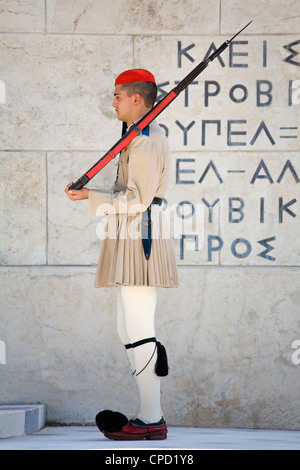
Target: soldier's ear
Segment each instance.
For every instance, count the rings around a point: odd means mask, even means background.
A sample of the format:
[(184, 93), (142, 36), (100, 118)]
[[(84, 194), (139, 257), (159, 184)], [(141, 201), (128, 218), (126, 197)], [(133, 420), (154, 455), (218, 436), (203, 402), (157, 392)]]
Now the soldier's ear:
[(137, 93), (132, 95), (134, 104), (139, 104), (141, 103), (141, 99), (142, 99), (140, 94)]

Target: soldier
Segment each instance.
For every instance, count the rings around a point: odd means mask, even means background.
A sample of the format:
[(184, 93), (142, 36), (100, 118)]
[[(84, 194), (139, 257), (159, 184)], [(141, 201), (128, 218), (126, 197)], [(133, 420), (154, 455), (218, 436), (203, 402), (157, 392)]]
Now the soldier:
[[(128, 420), (123, 414), (120, 421), (116, 426), (114, 421), (121, 415), (113, 412), (100, 412), (95, 421), (107, 438), (125, 440), (146, 439), (166, 439), (168, 430), (160, 407), (160, 377), (167, 374), (167, 363), (164, 347), (156, 340), (154, 324), (158, 287), (177, 287), (178, 283), (176, 260), (168, 226), (163, 214), (161, 205), (168, 179), (170, 164), (170, 154), (166, 138), (160, 126), (154, 120), (121, 153), (118, 164), (117, 178), (111, 190), (82, 188), (81, 190), (70, 190), (71, 182), (64, 191), (72, 201), (88, 199), (90, 212), (100, 214), (108, 214), (107, 225), (107, 236), (103, 242), (96, 274), (95, 287), (117, 287), (117, 327), (119, 336), (126, 349), (139, 392), (139, 409), (135, 419)], [(122, 73), (116, 78), (113, 105), (118, 119), (126, 124), (127, 128), (144, 116), (154, 105), (158, 93), (153, 73), (143, 69), (132, 69)]]

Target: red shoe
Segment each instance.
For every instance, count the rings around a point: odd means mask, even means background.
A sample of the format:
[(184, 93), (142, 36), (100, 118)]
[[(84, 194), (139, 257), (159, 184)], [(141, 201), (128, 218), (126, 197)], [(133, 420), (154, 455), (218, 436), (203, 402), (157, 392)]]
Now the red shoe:
[(140, 440), (144, 439), (153, 440), (162, 440), (167, 438), (167, 427), (163, 417), (159, 422), (147, 424), (137, 418), (136, 420), (131, 420), (119, 431), (109, 432), (105, 430), (102, 430), (103, 433), (107, 438), (115, 440)]

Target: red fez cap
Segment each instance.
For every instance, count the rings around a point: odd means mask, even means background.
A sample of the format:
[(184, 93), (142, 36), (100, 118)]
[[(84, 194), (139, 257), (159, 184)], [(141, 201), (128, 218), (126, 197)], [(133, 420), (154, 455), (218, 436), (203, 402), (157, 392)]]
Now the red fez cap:
[(155, 83), (155, 79), (154, 75), (150, 72), (144, 69), (131, 69), (121, 73), (116, 79), (115, 82), (115, 86), (128, 83), (146, 81)]

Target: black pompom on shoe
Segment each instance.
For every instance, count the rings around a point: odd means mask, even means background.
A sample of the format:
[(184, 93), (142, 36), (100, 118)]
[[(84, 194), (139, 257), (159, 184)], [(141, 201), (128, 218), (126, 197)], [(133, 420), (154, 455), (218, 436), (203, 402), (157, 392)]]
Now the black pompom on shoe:
[(103, 410), (96, 415), (95, 419), (97, 426), (101, 432), (105, 431), (112, 432), (116, 432), (121, 430), (128, 422), (127, 417), (122, 413), (109, 410)]

